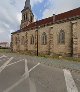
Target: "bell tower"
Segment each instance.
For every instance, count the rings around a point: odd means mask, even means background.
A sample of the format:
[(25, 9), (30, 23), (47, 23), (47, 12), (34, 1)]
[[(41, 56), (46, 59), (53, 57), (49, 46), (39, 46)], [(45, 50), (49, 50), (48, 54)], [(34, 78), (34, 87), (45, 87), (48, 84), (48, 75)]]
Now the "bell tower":
[(34, 16), (31, 9), (30, 0), (26, 0), (25, 3), (24, 9), (21, 11), (22, 15), (21, 26), (20, 27), (21, 29), (27, 26), (31, 23), (34, 22)]

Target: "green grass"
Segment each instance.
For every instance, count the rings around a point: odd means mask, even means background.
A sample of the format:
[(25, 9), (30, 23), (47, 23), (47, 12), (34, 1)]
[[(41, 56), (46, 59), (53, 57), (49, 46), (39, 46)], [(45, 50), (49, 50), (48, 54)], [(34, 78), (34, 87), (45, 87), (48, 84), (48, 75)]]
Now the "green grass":
[(60, 57), (60, 59), (58, 55), (53, 56), (47, 55), (39, 55), (39, 57), (49, 58), (53, 59), (62, 60), (66, 61), (66, 60), (71, 62), (72, 61), (76, 62), (80, 62), (80, 58), (68, 57)]
[(9, 49), (0, 49), (0, 53), (10, 53), (12, 51)]
[[(53, 56), (47, 55), (40, 55), (37, 57), (49, 58), (53, 59), (64, 60), (65, 62), (65, 60), (69, 61), (80, 62), (80, 58), (68, 57), (61, 57), (60, 59), (58, 55)], [(10, 51), (12, 50), (10, 49), (0, 49), (0, 53), (14, 53)], [(20, 53), (16, 53), (14, 54), (25, 55), (35, 56), (37, 55), (33, 55), (28, 53), (22, 53), (24, 52)]]
[(68, 57), (66, 57), (62, 58), (69, 61), (73, 61), (80, 62), (80, 58)]

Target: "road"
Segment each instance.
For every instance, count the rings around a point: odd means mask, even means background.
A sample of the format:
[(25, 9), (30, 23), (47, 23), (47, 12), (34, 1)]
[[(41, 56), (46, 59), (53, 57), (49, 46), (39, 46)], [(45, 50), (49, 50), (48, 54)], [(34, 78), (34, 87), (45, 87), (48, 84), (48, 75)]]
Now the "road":
[(64, 69), (53, 67), (48, 66), (42, 62), (43, 58), (40, 59), (41, 61), (40, 63), (38, 58), (34, 57), (26, 56), (27, 57), (12, 55), (4, 55), (0, 54), (0, 92), (80, 92), (80, 73), (78, 72), (72, 72), (65, 68), (66, 69)]

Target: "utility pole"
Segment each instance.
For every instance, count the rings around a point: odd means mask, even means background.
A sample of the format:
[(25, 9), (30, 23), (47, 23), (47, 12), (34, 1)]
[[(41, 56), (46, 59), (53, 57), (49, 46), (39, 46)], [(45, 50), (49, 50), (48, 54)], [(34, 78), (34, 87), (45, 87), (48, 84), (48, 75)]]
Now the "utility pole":
[(38, 55), (38, 21), (36, 21), (36, 27), (37, 31), (36, 29), (37, 41), (37, 57)]
[(36, 30), (37, 32), (37, 57), (38, 55), (38, 29)]

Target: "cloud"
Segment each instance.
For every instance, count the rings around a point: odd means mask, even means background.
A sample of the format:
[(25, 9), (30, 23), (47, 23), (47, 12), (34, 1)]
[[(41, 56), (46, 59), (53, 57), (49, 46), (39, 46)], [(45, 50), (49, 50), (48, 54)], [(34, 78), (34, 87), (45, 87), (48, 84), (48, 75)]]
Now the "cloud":
[(31, 3), (32, 7), (37, 4), (40, 3), (41, 3), (45, 0), (31, 0)]
[(55, 13), (54, 11), (49, 9), (45, 9), (43, 13), (43, 17), (41, 18), (47, 18), (51, 16)]
[(45, 18), (53, 15), (54, 13), (57, 14), (68, 11), (75, 8), (80, 7), (80, 0), (48, 0), (48, 4), (47, 9), (46, 8), (43, 12), (43, 14), (42, 18)]
[[(19, 28), (19, 24), (20, 24), (17, 18), (18, 17), (16, 17), (18, 12), (16, 11), (16, 7), (15, 7), (9, 2), (12, 0), (6, 0), (5, 2), (3, 1), (0, 2), (0, 36), (0, 41), (7, 40), (5, 41), (10, 41), (9, 37), (8, 36), (10, 33), (11, 28), (12, 29), (17, 30)], [(4, 34), (2, 35), (1, 36), (2, 33)], [(2, 31), (3, 31), (4, 32), (2, 32)], [(6, 37), (5, 38), (5, 36), (6, 36)]]
[[(0, 2), (0, 41), (9, 41), (10, 43), (10, 38), (11, 32), (18, 30), (20, 28), (21, 18), (21, 11), (24, 7), (25, 4), (25, 0), (4, 0), (6, 1), (2, 0)], [(31, 0), (31, 2), (32, 6), (37, 5), (35, 4), (40, 3), (44, 0)]]
[[(9, 41), (10, 43), (10, 38), (11, 32), (18, 30), (20, 28), (21, 18), (21, 11), (24, 7), (25, 3), (25, 0), (1, 0), (0, 3), (0, 41)], [(31, 0), (31, 5), (33, 9), (35, 5), (35, 11), (36, 9), (36, 5), (42, 4), (43, 6), (42, 5), (38, 10), (40, 10), (40, 13), (42, 13), (41, 16), (42, 18), (46, 18), (47, 17), (52, 16), (53, 13), (57, 13), (56, 14), (72, 9), (78, 7), (80, 7), (80, 0), (46, 0), (46, 2), (44, 3), (45, 0)], [(36, 22), (36, 18), (37, 19), (39, 15), (36, 15), (34, 11), (35, 19)], [(45, 7), (43, 8), (45, 9), (41, 10), (42, 9), (41, 7)]]

